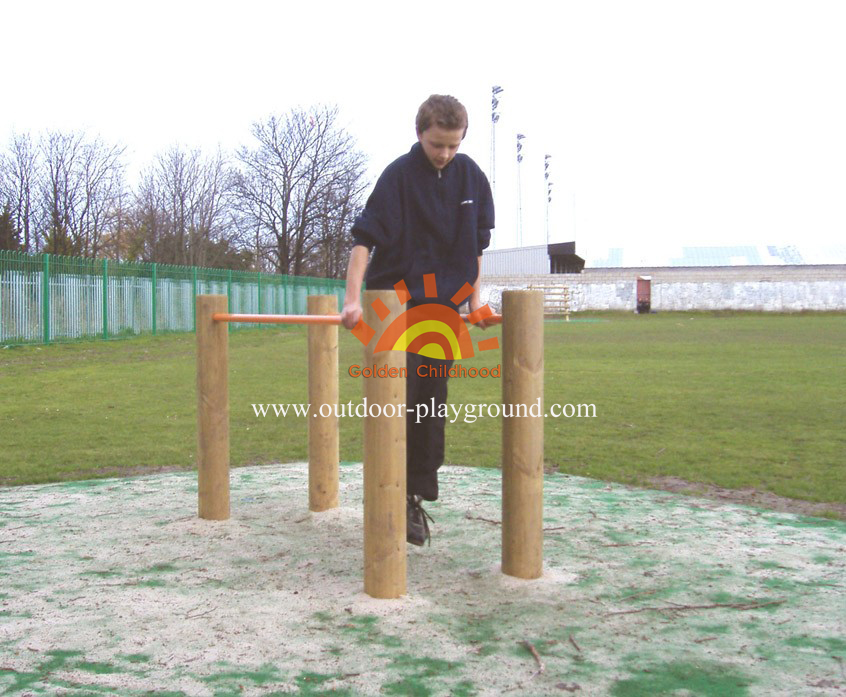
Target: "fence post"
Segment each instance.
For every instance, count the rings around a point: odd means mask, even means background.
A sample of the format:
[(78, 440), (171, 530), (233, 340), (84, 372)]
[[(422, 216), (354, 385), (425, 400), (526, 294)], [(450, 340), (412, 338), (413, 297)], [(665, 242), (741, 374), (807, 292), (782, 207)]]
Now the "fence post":
[(197, 413), (198, 435), (198, 514), (200, 518), (212, 520), (227, 520), (230, 516), (228, 356), (228, 332), (226, 323), (213, 321), (212, 316), (215, 312), (225, 313), (227, 309), (227, 297), (222, 295), (202, 295), (197, 297), (195, 310), (197, 318)]
[[(338, 325), (308, 325), (308, 387), (309, 401), (314, 411), (313, 417), (308, 419), (309, 509), (318, 512), (338, 507), (339, 471), (339, 440), (337, 407), (339, 400), (338, 353)], [(316, 295), (307, 298), (309, 315), (331, 315), (337, 312), (336, 296)], [(327, 417), (321, 412), (323, 405), (329, 405), (331, 411)]]
[[(542, 575), (543, 557), (543, 457), (544, 453), (543, 378), (543, 293), (539, 291), (502, 291), (503, 339), (502, 359), (503, 369), (503, 408), (511, 407), (511, 417), (502, 419), (502, 570), (505, 574), (525, 579), (536, 579)], [(525, 404), (525, 416), (517, 416), (514, 411)]]
[[(0, 249), (0, 343), (3, 342), (5, 334), (3, 322), (3, 305), (2, 301), (3, 297), (3, 291), (2, 293), (3, 285), (2, 283), (4, 266), (3, 262), (10, 258), (12, 255)], [(12, 293), (11, 282), (10, 285), (10, 300), (12, 297)]]
[(103, 282), (102, 286), (103, 302), (103, 338), (104, 340), (108, 339), (108, 260), (103, 258)]
[(157, 332), (157, 265), (154, 261), (152, 264), (152, 334), (155, 336)]
[(290, 300), (291, 294), (290, 281), (290, 277), (287, 273), (284, 278), (284, 307), (281, 314), (293, 314), (293, 310), (291, 308), (291, 304)]
[[(258, 314), (262, 314), (262, 300), (261, 277), (261, 272), (257, 270), (257, 310)], [(264, 325), (259, 324), (260, 329), (264, 328)]]
[[(227, 274), (227, 312), (233, 312), (232, 291), (232, 270), (230, 269)], [(227, 331), (231, 331), (233, 329), (233, 325), (227, 322)]]
[(42, 285), (42, 315), (43, 341), (46, 345), (50, 343), (50, 284), (49, 280), (50, 268), (50, 257), (49, 253), (44, 253), (43, 258)]
[(197, 323), (197, 300), (198, 296), (197, 291), (197, 267), (192, 265), (192, 285), (193, 307), (193, 315), (194, 331), (196, 331)]

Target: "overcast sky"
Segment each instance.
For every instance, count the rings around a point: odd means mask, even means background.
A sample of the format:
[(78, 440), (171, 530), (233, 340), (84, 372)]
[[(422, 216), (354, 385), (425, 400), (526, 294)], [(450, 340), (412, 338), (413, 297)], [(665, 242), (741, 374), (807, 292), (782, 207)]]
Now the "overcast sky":
[(491, 162), (490, 88), (502, 85), (496, 154), (497, 248), (516, 245), (517, 203), (516, 133), (526, 134), (521, 172), (524, 245), (546, 242), (546, 193), (542, 158), (551, 154), (550, 242), (575, 240), (581, 256), (594, 256), (609, 246), (661, 248), (701, 244), (844, 244), (846, 219), (846, 2), (764, 0), (523, 2), (423, 3), (379, 2), (99, 2), (5, 2), (0, 56), (3, 68), (0, 138), (52, 128), (81, 129), (127, 146), (132, 172), (174, 143), (212, 150), (248, 143), (250, 123), (298, 106), (338, 104), (342, 121), (370, 159), (371, 179), (415, 141), (414, 118), (419, 103), (432, 92), (455, 94), (469, 108), (471, 125), (463, 149), (488, 172)]

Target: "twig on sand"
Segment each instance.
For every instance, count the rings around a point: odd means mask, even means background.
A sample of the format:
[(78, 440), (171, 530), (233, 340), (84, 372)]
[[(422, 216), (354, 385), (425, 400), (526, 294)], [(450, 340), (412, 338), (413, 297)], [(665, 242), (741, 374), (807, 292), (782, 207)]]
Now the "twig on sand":
[(528, 679), (531, 679), (540, 674), (544, 674), (545, 667), (536, 649), (532, 643), (526, 640), (519, 642), (529, 650), (538, 665), (538, 670)]
[(468, 513), (467, 512), (465, 516), (466, 519), (472, 520), (476, 520), (486, 522), (497, 525), (501, 525), (501, 521), (499, 521), (482, 517), (473, 516)]
[(783, 604), (786, 600), (782, 599), (773, 601), (761, 602), (739, 603), (717, 603), (705, 605), (674, 605), (662, 607), (647, 607), (631, 610), (605, 613), (606, 616), (633, 614), (649, 611), (664, 612), (678, 612), (722, 608), (729, 608), (741, 610), (751, 610), (770, 606)]
[(171, 520), (169, 523), (174, 523), (186, 521), (192, 521), (196, 519), (195, 516), (184, 516), (186, 517), (182, 517)]
[(620, 598), (620, 601), (632, 599), (640, 596), (647, 595), (651, 595), (657, 593), (658, 589), (642, 591)]
[(573, 646), (579, 653), (583, 653), (581, 649), (574, 639), (572, 635), (568, 635), (570, 636), (568, 637), (569, 641)]
[(213, 607), (207, 611), (196, 615), (186, 614), (185, 618), (188, 619), (193, 619), (205, 616), (211, 613), (217, 609), (216, 607), (217, 606)]
[(607, 548), (613, 548), (624, 547), (637, 546), (631, 543), (616, 543), (614, 544), (608, 544), (600, 545), (600, 547)]

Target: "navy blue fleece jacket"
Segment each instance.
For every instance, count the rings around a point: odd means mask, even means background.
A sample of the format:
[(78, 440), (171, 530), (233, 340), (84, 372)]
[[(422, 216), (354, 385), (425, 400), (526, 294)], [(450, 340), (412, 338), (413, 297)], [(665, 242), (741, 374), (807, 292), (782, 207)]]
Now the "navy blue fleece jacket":
[(429, 163), (420, 143), (415, 143), (410, 152), (391, 163), (379, 178), (362, 214), (355, 221), (351, 230), (355, 245), (364, 245), (373, 252), (365, 278), (368, 289), (389, 289), (404, 279), (415, 303), (434, 301), (424, 298), (423, 274), (435, 273), (439, 302), (447, 302), (466, 283), (473, 284), (478, 274), (478, 257), (490, 243), (490, 231), (494, 226), (494, 206), (488, 180), (477, 164), (468, 156), (459, 153), (440, 172)]

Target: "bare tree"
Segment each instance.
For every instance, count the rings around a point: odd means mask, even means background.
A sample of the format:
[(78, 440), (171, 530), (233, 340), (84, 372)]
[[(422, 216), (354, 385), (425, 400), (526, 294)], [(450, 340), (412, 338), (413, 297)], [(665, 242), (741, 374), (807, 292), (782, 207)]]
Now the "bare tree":
[(134, 218), (133, 199), (131, 192), (121, 186), (108, 215), (109, 224), (108, 229), (102, 236), (100, 248), (103, 257), (117, 261), (134, 259), (133, 252), (134, 239), (132, 222)]
[(126, 258), (145, 261), (171, 261), (175, 256), (175, 251), (169, 248), (171, 232), (166, 205), (163, 194), (158, 185), (154, 169), (148, 169), (142, 176), (135, 194), (126, 249)]
[(231, 176), (222, 153), (205, 158), (199, 150), (185, 150), (179, 147), (174, 147), (158, 157), (155, 163), (143, 175), (136, 193), (136, 202), (128, 248), (133, 258), (175, 264), (240, 268), (251, 263), (252, 256), (240, 253), (238, 249), (237, 229), (231, 222), (229, 199), (231, 188)]
[(242, 167), (236, 178), (236, 192), (242, 229), (251, 231), (254, 236), (257, 256), (267, 255), (276, 271), (296, 275), (318, 271), (327, 275), (338, 275), (333, 255), (326, 252), (341, 243), (353, 218), (361, 208), (365, 162), (364, 156), (357, 150), (354, 139), (337, 125), (338, 108), (314, 107), (307, 111), (297, 109), (280, 118), (271, 116), (265, 121), (253, 124), (252, 132), (258, 144), (253, 148), (242, 147), (237, 154)]
[(82, 174), (84, 185), (84, 205), (80, 213), (78, 226), (82, 240), (82, 255), (88, 257), (98, 257), (104, 253), (104, 235), (112, 231), (121, 222), (121, 210), (122, 196), (125, 190), (124, 166), (121, 160), (126, 147), (106, 146), (97, 140), (91, 143), (86, 143), (83, 149)]
[(33, 253), (38, 251), (36, 195), (40, 170), (37, 151), (29, 134), (16, 134), (11, 137), (8, 152), (0, 155), (0, 201), (4, 207), (8, 207), (10, 225), (16, 230), (21, 251)]
[(276, 237), (272, 234), (273, 224), (272, 204), (274, 192), (269, 180), (258, 176), (254, 173), (246, 174), (236, 171), (233, 175), (234, 185), (232, 203), (233, 224), (238, 231), (240, 237), (251, 250), (255, 260), (255, 269), (267, 272), (275, 271), (279, 267), (271, 260), (275, 257)]
[(188, 265), (245, 268), (334, 277), (342, 276), (349, 247), (348, 230), (363, 204), (365, 162), (352, 137), (337, 125), (337, 108), (315, 107), (253, 124), (254, 148), (242, 147), (238, 154), (239, 168), (230, 169), (222, 153), (207, 158), (199, 151), (176, 146), (159, 156), (143, 174), (133, 192), (128, 191), (124, 179), (123, 149), (81, 132), (47, 132), (34, 144), (30, 135), (14, 136), (6, 153), (0, 154), (0, 209), (3, 213), (3, 244), (30, 252), (44, 251), (55, 254), (142, 260)]
[(100, 253), (103, 235), (107, 230), (111, 215), (123, 186), (123, 165), (121, 161), (125, 148), (107, 145), (98, 138), (90, 139), (82, 132), (68, 133), (55, 131), (45, 134), (40, 147), (44, 173), (40, 181), (40, 194), (43, 216), (44, 251), (59, 254), (94, 257)]
[(306, 274), (330, 278), (340, 278), (344, 276), (352, 244), (349, 230), (361, 207), (361, 198), (364, 188), (362, 178), (342, 177), (337, 180), (337, 186), (327, 192), (323, 199), (314, 242), (304, 264)]
[(11, 208), (7, 202), (0, 212), (0, 251), (20, 251), (21, 246), (19, 236), (19, 232), (15, 227), (13, 222)]

